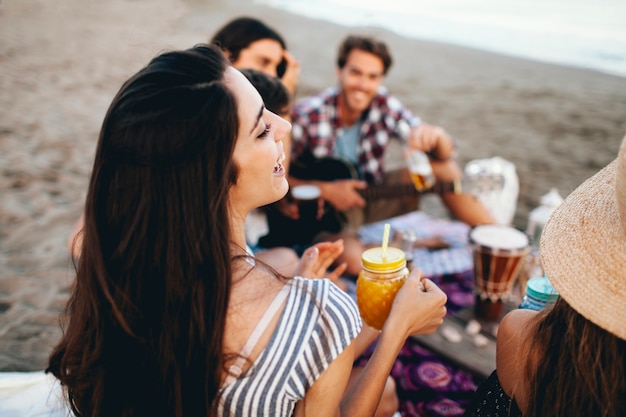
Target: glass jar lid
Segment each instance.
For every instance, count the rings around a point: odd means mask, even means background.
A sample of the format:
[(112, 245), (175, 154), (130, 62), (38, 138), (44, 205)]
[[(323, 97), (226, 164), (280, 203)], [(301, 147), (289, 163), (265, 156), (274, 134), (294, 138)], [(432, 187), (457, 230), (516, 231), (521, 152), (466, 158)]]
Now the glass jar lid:
[(377, 247), (366, 250), (362, 254), (362, 267), (367, 270), (374, 272), (383, 272), (383, 273), (396, 271), (406, 266), (405, 254), (401, 249), (388, 247), (386, 253), (386, 258), (383, 254), (382, 247)]

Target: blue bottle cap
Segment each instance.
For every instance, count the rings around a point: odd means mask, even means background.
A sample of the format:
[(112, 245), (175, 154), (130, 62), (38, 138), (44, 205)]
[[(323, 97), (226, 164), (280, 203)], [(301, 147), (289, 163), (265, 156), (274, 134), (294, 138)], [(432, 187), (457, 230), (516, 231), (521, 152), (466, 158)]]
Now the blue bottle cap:
[(532, 278), (528, 280), (527, 285), (526, 291), (529, 297), (546, 302), (554, 300), (559, 296), (556, 290), (552, 285), (547, 277), (538, 277)]

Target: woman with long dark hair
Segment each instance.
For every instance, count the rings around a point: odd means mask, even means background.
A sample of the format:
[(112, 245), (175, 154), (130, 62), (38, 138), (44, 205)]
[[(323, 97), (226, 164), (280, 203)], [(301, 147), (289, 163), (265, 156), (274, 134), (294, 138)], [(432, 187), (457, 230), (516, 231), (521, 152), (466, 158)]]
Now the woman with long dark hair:
[(168, 52), (158, 56), (123, 85), (110, 106), (101, 129), (85, 207), (85, 222), (76, 279), (67, 307), (63, 337), (51, 355), (48, 370), (61, 382), (68, 405), (76, 416), (264, 416), (340, 415), (353, 415), (365, 416), (373, 414), (394, 359), (405, 340), (410, 334), (434, 332), (445, 313), (445, 294), (415, 270), (398, 294), (374, 354), (378, 356), (344, 397), (344, 391), (354, 358), (354, 339), (362, 327), (354, 302), (327, 279), (282, 278), (247, 254), (243, 221), (250, 210), (282, 198), (287, 190), (280, 137), (289, 133), (290, 124), (265, 108), (258, 93), (240, 72), (233, 68), (217, 48), (200, 45), (188, 50)]

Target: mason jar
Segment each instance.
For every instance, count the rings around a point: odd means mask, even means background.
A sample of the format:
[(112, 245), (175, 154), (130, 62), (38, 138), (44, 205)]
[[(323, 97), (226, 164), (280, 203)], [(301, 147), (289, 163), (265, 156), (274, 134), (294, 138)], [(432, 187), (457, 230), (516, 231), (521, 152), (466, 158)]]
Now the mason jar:
[(406, 280), (409, 274), (406, 264), (405, 252), (396, 248), (387, 248), (386, 253), (381, 246), (364, 251), (362, 255), (362, 267), (356, 285), (356, 292), (357, 304), (363, 321), (371, 327), (381, 330), (390, 312), (395, 296)]

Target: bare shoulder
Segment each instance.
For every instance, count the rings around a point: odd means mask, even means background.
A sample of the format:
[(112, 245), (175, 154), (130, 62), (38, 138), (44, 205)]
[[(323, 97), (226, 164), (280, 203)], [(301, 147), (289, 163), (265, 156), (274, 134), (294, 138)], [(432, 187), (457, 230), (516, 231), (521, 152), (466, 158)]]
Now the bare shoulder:
[(537, 312), (531, 310), (519, 309), (509, 313), (504, 317), (499, 325), (496, 348), (496, 365), (498, 372), (498, 376), (501, 386), (508, 395), (516, 400), (520, 408), (524, 409), (527, 403), (528, 387), (525, 378), (525, 369), (528, 359), (532, 328), (534, 330), (534, 322)]
[(506, 346), (509, 338), (517, 338), (525, 335), (537, 314), (537, 312), (529, 309), (515, 309), (507, 314), (503, 317), (498, 328), (498, 345)]

